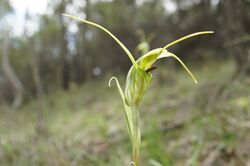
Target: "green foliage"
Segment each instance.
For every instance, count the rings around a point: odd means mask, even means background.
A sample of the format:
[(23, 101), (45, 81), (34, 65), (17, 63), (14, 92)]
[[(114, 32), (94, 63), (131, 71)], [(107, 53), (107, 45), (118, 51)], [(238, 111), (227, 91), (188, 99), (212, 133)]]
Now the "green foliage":
[(11, 6), (9, 0), (2, 0), (0, 3), (0, 20), (1, 18), (2, 17), (6, 14), (12, 11), (12, 7)]

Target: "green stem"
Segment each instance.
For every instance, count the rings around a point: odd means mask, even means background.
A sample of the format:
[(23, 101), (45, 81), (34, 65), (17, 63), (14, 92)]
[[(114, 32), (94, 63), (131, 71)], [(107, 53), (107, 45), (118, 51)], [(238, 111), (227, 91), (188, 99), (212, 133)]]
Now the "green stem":
[(140, 129), (140, 123), (139, 110), (138, 106), (132, 106), (132, 110), (133, 124), (133, 128), (132, 145), (132, 157), (133, 163), (134, 165), (132, 166), (139, 166), (140, 160), (140, 144), (141, 140)]

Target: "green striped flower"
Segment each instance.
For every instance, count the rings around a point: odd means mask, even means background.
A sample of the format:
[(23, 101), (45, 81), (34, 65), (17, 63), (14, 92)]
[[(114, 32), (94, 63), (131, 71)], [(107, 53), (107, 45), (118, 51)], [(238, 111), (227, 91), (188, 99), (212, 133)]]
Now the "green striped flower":
[(198, 82), (193, 75), (183, 62), (174, 54), (166, 50), (171, 46), (179, 42), (192, 37), (205, 34), (210, 34), (214, 32), (210, 31), (206, 31), (194, 33), (181, 38), (172, 42), (161, 48), (154, 49), (143, 55), (136, 61), (133, 56), (128, 49), (124, 46), (122, 42), (118, 39), (108, 30), (102, 26), (92, 22), (83, 19), (78, 17), (66, 14), (63, 15), (85, 23), (89, 24), (98, 28), (104, 31), (110, 36), (118, 43), (128, 56), (132, 63), (132, 65), (127, 75), (126, 81), (125, 90), (122, 89), (118, 80), (116, 77), (112, 77), (109, 82), (109, 86), (111, 86), (111, 82), (114, 80), (116, 84), (122, 100), (125, 110), (125, 114), (128, 131), (132, 146), (132, 159), (131, 164), (134, 166), (139, 166), (140, 158), (139, 152), (141, 139), (140, 132), (139, 105), (142, 99), (152, 80), (152, 76), (151, 71), (155, 69), (152, 65), (159, 59), (168, 57), (172, 57), (176, 59), (185, 69), (192, 78), (196, 84)]

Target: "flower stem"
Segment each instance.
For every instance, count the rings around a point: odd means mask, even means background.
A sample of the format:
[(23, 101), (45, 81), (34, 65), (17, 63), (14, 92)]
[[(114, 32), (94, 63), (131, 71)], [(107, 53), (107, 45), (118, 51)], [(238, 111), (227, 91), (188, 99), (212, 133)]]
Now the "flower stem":
[(139, 110), (138, 106), (134, 106), (132, 107), (133, 121), (133, 128), (134, 132), (133, 130), (132, 143), (132, 157), (133, 163), (134, 165), (132, 166), (139, 166), (140, 160), (140, 144), (141, 140), (140, 129), (140, 123)]

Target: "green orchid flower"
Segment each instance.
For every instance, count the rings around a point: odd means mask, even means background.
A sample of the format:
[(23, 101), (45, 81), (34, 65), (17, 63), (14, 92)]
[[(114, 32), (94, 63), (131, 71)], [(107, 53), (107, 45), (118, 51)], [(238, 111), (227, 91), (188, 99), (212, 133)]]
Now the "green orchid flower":
[(197, 85), (197, 81), (191, 72), (183, 62), (174, 54), (166, 50), (171, 46), (186, 39), (196, 36), (206, 34), (210, 34), (214, 31), (206, 31), (194, 33), (183, 37), (170, 43), (163, 47), (154, 49), (143, 55), (136, 61), (133, 56), (129, 50), (125, 47), (121, 41), (117, 38), (108, 30), (102, 26), (98, 24), (88, 21), (78, 17), (66, 14), (63, 15), (88, 24), (96, 27), (104, 31), (110, 36), (118, 43), (128, 56), (132, 63), (132, 65), (127, 75), (126, 81), (125, 90), (123, 91), (117, 78), (113, 76), (109, 81), (109, 86), (111, 86), (111, 82), (114, 80), (116, 84), (122, 100), (125, 110), (125, 115), (128, 131), (132, 146), (132, 159), (131, 164), (134, 166), (139, 166), (140, 160), (140, 145), (141, 139), (140, 128), (139, 105), (142, 99), (152, 80), (152, 76), (151, 71), (156, 68), (152, 66), (157, 60), (162, 58), (171, 57), (175, 58), (184, 68), (192, 78)]

